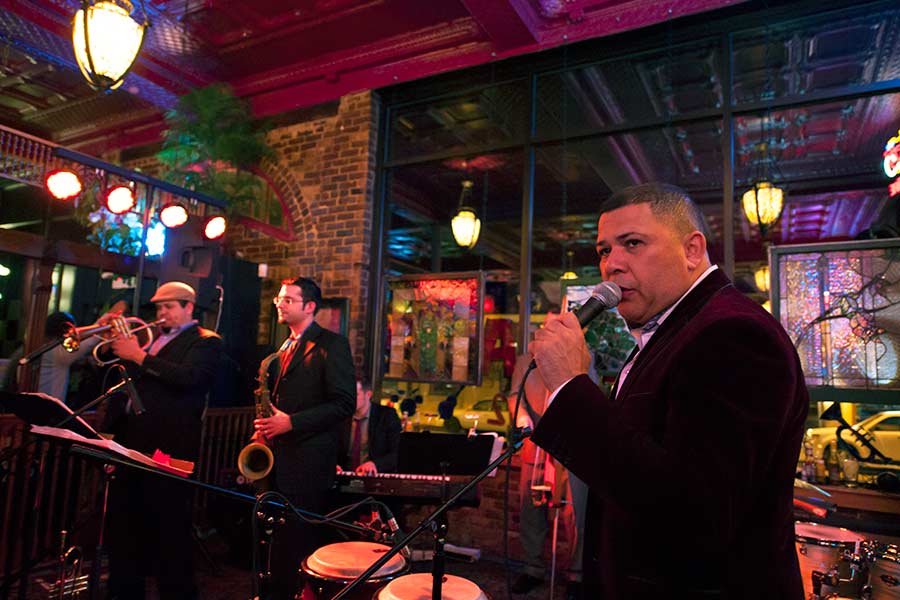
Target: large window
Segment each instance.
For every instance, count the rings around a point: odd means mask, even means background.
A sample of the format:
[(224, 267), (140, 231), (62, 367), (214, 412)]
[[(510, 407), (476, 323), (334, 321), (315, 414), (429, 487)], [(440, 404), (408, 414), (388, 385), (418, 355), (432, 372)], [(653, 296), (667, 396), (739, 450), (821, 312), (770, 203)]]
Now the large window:
[[(762, 304), (769, 294), (754, 272), (767, 263), (767, 246), (869, 237), (871, 232), (900, 231), (897, 215), (886, 210), (889, 182), (880, 168), (885, 143), (900, 127), (900, 8), (886, 1), (824, 10), (819, 3), (802, 3), (756, 13), (740, 7), (614, 37), (591, 41), (384, 90), (387, 125), (380, 167), (385, 216), (384, 275), (484, 269), (495, 286), (496, 304), (512, 319), (539, 317), (560, 303), (564, 275), (592, 282), (599, 276), (593, 249), (598, 203), (616, 190), (638, 183), (660, 181), (682, 185), (700, 204), (710, 223), (712, 259), (730, 269), (737, 286)], [(763, 178), (784, 189), (786, 196), (781, 218), (762, 232), (741, 211), (741, 195)], [(458, 208), (464, 180), (472, 183), (465, 201), (481, 218), (481, 240), (471, 250), (456, 245), (449, 224)], [(472, 393), (472, 402), (492, 395), (481, 389)], [(885, 396), (860, 400), (884, 404)], [(491, 384), (502, 391), (504, 380)]]

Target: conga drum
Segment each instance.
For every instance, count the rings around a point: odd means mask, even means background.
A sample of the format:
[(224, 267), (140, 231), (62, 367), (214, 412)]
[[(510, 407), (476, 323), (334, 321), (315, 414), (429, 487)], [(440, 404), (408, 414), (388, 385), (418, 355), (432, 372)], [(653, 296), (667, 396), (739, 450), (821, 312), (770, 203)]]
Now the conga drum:
[[(398, 577), (387, 584), (374, 595), (373, 600), (431, 600), (432, 594), (432, 573), (417, 573)], [(444, 575), (442, 582), (442, 600), (490, 600), (489, 596), (475, 583), (467, 579), (452, 575)]]
[[(370, 542), (355, 541), (330, 544), (318, 549), (301, 563), (301, 571), (305, 581), (303, 589), (297, 597), (302, 600), (329, 600), (354, 579), (365, 571), (391, 549), (389, 546)], [(374, 592), (396, 577), (408, 572), (409, 566), (406, 560), (399, 554), (394, 556), (364, 583), (347, 597), (351, 600), (370, 600)]]

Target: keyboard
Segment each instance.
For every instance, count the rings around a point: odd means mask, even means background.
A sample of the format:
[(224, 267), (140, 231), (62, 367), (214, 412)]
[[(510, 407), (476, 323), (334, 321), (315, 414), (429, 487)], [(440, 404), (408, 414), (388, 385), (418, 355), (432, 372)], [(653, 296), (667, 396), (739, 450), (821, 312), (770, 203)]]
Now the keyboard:
[[(471, 479), (465, 476), (451, 476), (397, 473), (380, 473), (373, 475), (360, 475), (347, 471), (339, 471), (336, 480), (336, 487), (339, 492), (352, 495), (395, 498), (403, 502), (425, 504), (439, 504), (444, 500), (443, 487), (447, 486), (447, 498), (454, 494)], [(478, 486), (475, 486), (456, 502), (461, 506), (478, 507), (480, 500)]]

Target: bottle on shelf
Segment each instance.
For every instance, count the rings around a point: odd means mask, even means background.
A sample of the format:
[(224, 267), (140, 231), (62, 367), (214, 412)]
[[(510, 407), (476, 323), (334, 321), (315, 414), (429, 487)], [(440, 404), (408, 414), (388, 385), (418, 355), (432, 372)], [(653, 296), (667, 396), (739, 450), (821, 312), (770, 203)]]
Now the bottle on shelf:
[(837, 438), (830, 441), (828, 454), (825, 460), (827, 472), (827, 479), (829, 483), (836, 484), (841, 482), (841, 473), (839, 453), (837, 443)]

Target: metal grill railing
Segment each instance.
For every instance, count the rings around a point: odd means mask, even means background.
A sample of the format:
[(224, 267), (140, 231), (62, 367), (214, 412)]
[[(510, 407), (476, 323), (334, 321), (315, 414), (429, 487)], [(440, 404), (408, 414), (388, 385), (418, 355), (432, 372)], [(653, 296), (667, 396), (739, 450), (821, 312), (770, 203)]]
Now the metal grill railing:
[[(0, 598), (4, 585), (13, 580), (24, 565), (34, 561), (44, 564), (56, 561), (60, 529), (66, 529), (75, 534), (72, 541), (77, 541), (80, 533), (84, 543), (92, 545), (95, 541), (98, 514), (102, 502), (103, 475), (97, 462), (72, 455), (61, 445), (35, 439), (27, 433), (27, 426), (14, 415), (0, 415), (0, 457), (4, 457), (0, 470)], [(250, 438), (254, 411), (252, 407), (208, 409), (204, 422), (200, 457), (195, 467), (196, 476), (200, 481), (231, 488), (235, 484), (237, 455)], [(211, 492), (200, 491), (195, 501), (195, 520), (204, 518)], [(88, 413), (85, 419), (93, 426), (98, 415)]]
[(53, 154), (56, 146), (46, 141), (0, 125), (0, 177), (16, 181), (27, 185), (42, 186), (46, 174), (51, 171), (67, 163)]

